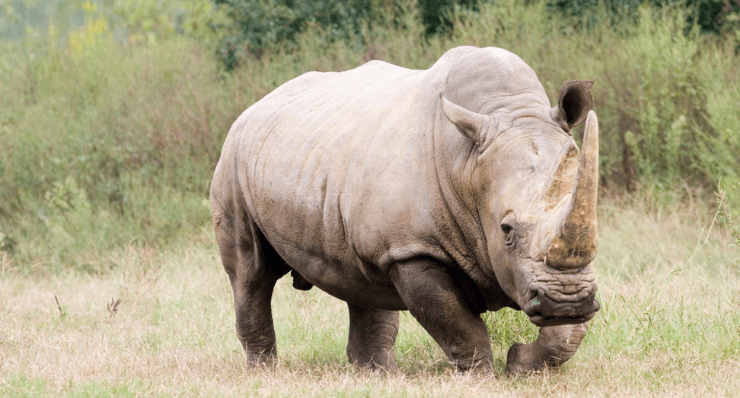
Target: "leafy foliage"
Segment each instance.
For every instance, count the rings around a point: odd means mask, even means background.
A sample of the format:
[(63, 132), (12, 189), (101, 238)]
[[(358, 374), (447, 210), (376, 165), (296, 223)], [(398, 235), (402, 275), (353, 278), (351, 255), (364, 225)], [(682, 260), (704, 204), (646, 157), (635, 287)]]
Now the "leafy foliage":
[[(617, 22), (623, 23), (637, 20), (639, 6), (648, 5), (658, 8), (662, 7), (683, 9), (687, 11), (685, 30), (687, 34), (695, 24), (704, 33), (722, 34), (731, 31), (737, 31), (740, 27), (740, 1), (734, 0), (548, 0), (551, 8), (582, 19), (587, 25), (591, 26), (601, 19), (608, 18), (612, 23)], [(600, 13), (606, 14), (599, 18)]]
[(209, 219), (201, 201), (207, 192), (207, 175), (215, 164), (223, 137), (235, 115), (242, 110), (243, 104), (236, 102), (227, 103), (223, 89), (230, 79), (221, 80), (209, 48), (177, 35), (155, 30), (140, 31), (153, 34), (154, 40), (133, 39), (122, 44), (114, 39), (115, 16), (107, 15), (105, 10), (90, 2), (84, 4), (85, 24), (65, 32), (50, 30), (43, 36), (27, 36), (25, 43), (3, 42), (3, 53), (15, 55), (2, 58), (0, 64), (0, 173), (0, 229), (8, 237), (3, 244), (25, 261), (42, 258), (50, 264), (97, 271), (106, 268), (106, 261), (96, 257), (108, 248), (137, 240), (163, 244), (193, 229), (186, 219), (200, 226)]
[(363, 36), (363, 31), (370, 29), (373, 23), (381, 22), (388, 10), (395, 6), (393, 1), (374, 0), (370, 1), (359, 0), (341, 1), (337, 0), (305, 1), (283, 0), (213, 0), (216, 4), (225, 5), (229, 11), (229, 15), (234, 22), (234, 33), (225, 37), (218, 55), (229, 71), (237, 65), (241, 43), (246, 43), (246, 51), (257, 59), (265, 48), (272, 48), (295, 42), (296, 36), (310, 24), (320, 27), (324, 32), (325, 39), (329, 41), (342, 40), (348, 43)]
[(622, 136), (623, 143), (621, 160), (624, 183), (632, 190), (638, 176), (659, 179), (662, 183), (681, 178), (691, 180), (695, 185), (721, 175), (735, 175), (731, 165), (736, 163), (735, 150), (740, 146), (740, 141), (732, 137), (718, 133), (712, 124), (707, 105), (707, 83), (701, 76), (694, 64), (700, 55), (700, 40), (695, 31), (688, 35), (681, 35), (682, 23), (680, 19), (659, 14), (651, 15), (648, 9), (642, 8), (639, 25), (628, 45), (622, 48), (616, 57), (623, 62), (633, 62), (630, 73), (617, 76), (613, 73), (607, 73), (609, 88), (614, 95), (623, 95), (626, 100), (621, 103), (624, 112), (617, 134)]
[(194, 38), (203, 43), (212, 43), (218, 40), (223, 31), (231, 24), (223, 8), (217, 6), (209, 0), (177, 0), (173, 1), (151, 0), (112, 0), (112, 6), (107, 11), (111, 20), (126, 32), (126, 42), (134, 45), (142, 43), (151, 44), (158, 40), (169, 38), (177, 34), (182, 34)]
[(740, 62), (735, 50), (740, 38), (728, 33), (717, 37), (700, 34), (698, 27), (684, 35), (686, 13), (671, 8), (638, 7), (636, 24), (617, 27), (603, 15), (585, 35), (578, 18), (554, 16), (544, 1), (479, 2), (477, 11), (454, 8), (452, 33), (426, 36), (419, 8), (408, 7), (409, 3), (381, 2), (388, 7), (371, 26), (360, 25), (360, 35), (345, 30), (353, 41), (327, 40), (327, 30), (316, 20), (308, 20), (294, 41), (265, 48), (260, 58), (235, 64), (232, 73), (224, 73), (213, 55), (215, 41), (231, 28), (230, 8), (199, 0), (187, 4), (143, 0), (116, 8), (114, 3), (85, 3), (83, 23), (65, 30), (62, 23), (29, 33), (22, 42), (0, 41), (0, 190), (0, 244), (15, 263), (30, 264), (40, 262), (54, 269), (75, 268), (99, 273), (113, 266), (105, 254), (110, 248), (132, 243), (163, 246), (189, 238), (210, 222), (207, 207), (208, 185), (228, 128), (241, 112), (279, 85), (307, 71), (346, 70), (374, 58), (411, 68), (427, 69), (449, 48), (459, 45), (496, 46), (509, 49), (521, 56), (537, 73), (552, 100), (565, 80), (576, 78), (594, 78), (595, 107), (601, 124), (601, 187), (616, 193), (625, 188), (655, 193), (662, 198), (706, 200), (720, 175), (728, 183), (728, 208), (738, 207), (731, 200), (739, 196), (729, 190), (740, 180), (740, 113)]
[(735, 184), (730, 184), (729, 187), (731, 193), (729, 198), (726, 191), (727, 188), (723, 189), (722, 185), (720, 180), (715, 194), (716, 200), (719, 206), (719, 210), (722, 215), (727, 226), (734, 239), (734, 245), (740, 249), (740, 225), (737, 220), (733, 218), (733, 208), (736, 208), (728, 202), (732, 202), (732, 198), (735, 198), (735, 203), (740, 203), (740, 181)]
[(12, 251), (16, 243), (15, 240), (1, 232), (0, 233), (0, 252), (7, 252)]
[(453, 28), (453, 21), (455, 13), (459, 13), (467, 9), (477, 10), (478, 0), (418, 0), (420, 11), (421, 20), (425, 27), (427, 35), (447, 32)]
[(690, 11), (686, 21), (690, 25), (696, 24), (701, 28), (702, 32), (717, 34), (722, 34), (732, 30), (736, 32), (740, 30), (740, 1), (736, 0), (686, 0), (686, 5)]
[[(397, 27), (403, 23), (403, 14), (414, 6), (411, 1), (395, 0), (317, 0), (308, 2), (291, 0), (213, 0), (216, 4), (225, 6), (233, 23), (232, 27), (224, 38), (218, 52), (218, 56), (228, 70), (232, 70), (245, 55), (258, 59), (265, 49), (295, 46), (297, 36), (308, 27), (315, 27), (321, 30), (323, 40), (330, 42), (341, 41), (360, 51), (365, 51), (370, 41), (374, 40), (373, 33), (375, 27), (391, 25)], [(455, 11), (476, 8), (478, 0), (417, 0), (421, 19), (427, 35), (446, 32), (452, 28)]]

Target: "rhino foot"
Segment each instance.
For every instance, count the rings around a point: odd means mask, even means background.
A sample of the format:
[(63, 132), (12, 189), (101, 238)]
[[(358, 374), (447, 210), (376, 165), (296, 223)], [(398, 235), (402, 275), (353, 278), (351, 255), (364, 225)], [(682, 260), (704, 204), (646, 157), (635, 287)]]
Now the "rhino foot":
[(350, 319), (349, 337), (347, 347), (347, 354), (350, 362), (360, 367), (374, 369), (392, 370), (397, 367), (393, 350), (399, 326), (399, 316), (397, 311), (391, 311), (365, 308), (348, 303)]
[(277, 355), (276, 350), (269, 352), (256, 352), (248, 350), (245, 350), (246, 354), (246, 368), (248, 369), (271, 368), (277, 364)]
[(588, 322), (580, 324), (543, 327), (540, 331), (539, 338), (532, 344), (515, 344), (508, 350), (506, 372), (507, 376), (515, 376), (543, 370), (549, 368), (558, 368), (573, 356), (580, 345), (586, 333), (588, 326)]

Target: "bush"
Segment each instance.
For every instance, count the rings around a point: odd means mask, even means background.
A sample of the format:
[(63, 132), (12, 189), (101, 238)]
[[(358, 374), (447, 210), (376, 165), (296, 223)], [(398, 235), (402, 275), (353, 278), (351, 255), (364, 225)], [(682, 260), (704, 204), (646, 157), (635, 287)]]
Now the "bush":
[(564, 80), (595, 78), (594, 95), (602, 132), (601, 156), (602, 188), (615, 192), (637, 188), (674, 195), (710, 193), (721, 175), (726, 183), (729, 209), (740, 208), (728, 200), (740, 196), (730, 190), (740, 179), (740, 113), (740, 59), (734, 50), (738, 42), (731, 34), (717, 37), (700, 34), (698, 27), (683, 35), (686, 14), (674, 9), (638, 8), (636, 23), (616, 30), (605, 16), (586, 33), (576, 18), (554, 17), (544, 1), (480, 2), (478, 13), (458, 10), (451, 18), (456, 29), (449, 35), (433, 35), (421, 40), (426, 31), (417, 8), (356, 37), (366, 48), (359, 48), (342, 40), (331, 42), (317, 22), (306, 22), (311, 29), (295, 35), (295, 44), (266, 50), (262, 57), (240, 65), (230, 73), (222, 73), (207, 35), (179, 34), (145, 27), (156, 39), (118, 42), (114, 37), (116, 19), (90, 6), (85, 24), (66, 32), (50, 29), (49, 33), (29, 36), (24, 43), (0, 42), (0, 94), (0, 248), (21, 264), (43, 263), (52, 269), (76, 268), (100, 273), (112, 264), (104, 255), (109, 248), (134, 243), (157, 247), (194, 238), (209, 222), (208, 185), (229, 127), (242, 111), (281, 84), (309, 70), (347, 70), (373, 57), (410, 68), (427, 69), (448, 49), (457, 45), (498, 46), (515, 52), (536, 71), (551, 99), (555, 99)]
[(740, 28), (740, 1), (736, 0), (686, 0), (686, 5), (690, 11), (686, 21), (690, 25), (698, 25), (703, 33), (712, 33), (718, 35), (733, 31), (737, 32)]
[[(267, 48), (275, 49), (285, 44), (295, 43), (296, 36), (306, 28), (307, 24), (313, 24), (322, 29), (326, 40), (331, 41), (341, 40), (347, 42), (363, 37), (363, 31), (369, 30), (373, 23), (379, 22), (386, 14), (386, 9), (393, 6), (393, 2), (378, 0), (369, 1), (357, 0), (344, 1), (334, 0), (311, 1), (277, 0), (213, 0), (217, 5), (225, 5), (233, 22), (233, 33), (224, 38), (218, 55), (228, 70), (232, 70), (238, 62), (243, 50), (255, 58), (259, 58), (263, 51)], [(242, 48), (243, 42), (247, 48)]]
[(207, 197), (209, 177), (218, 158), (223, 139), (231, 123), (246, 106), (235, 97), (253, 101), (254, 97), (240, 93), (245, 84), (220, 75), (211, 49), (194, 41), (175, 36), (159, 36), (153, 41), (120, 44), (113, 39), (110, 21), (101, 10), (87, 2), (85, 24), (57, 38), (52, 30), (44, 37), (28, 37), (25, 43), (2, 43), (4, 55), (0, 69), (0, 203), (0, 231), (14, 240), (15, 254), (22, 262), (43, 260), (53, 267), (60, 265), (92, 270), (104, 269), (106, 260), (97, 257), (111, 247), (139, 240), (159, 244), (190, 235), (208, 222), (209, 214), (201, 202)]
[(450, 31), (453, 27), (453, 19), (456, 11), (459, 14), (466, 9), (471, 10), (478, 10), (478, 0), (418, 0), (421, 19), (426, 31), (426, 35), (444, 33)]
[[(369, 43), (377, 39), (373, 35), (374, 27), (402, 26), (404, 15), (415, 5), (409, 0), (351, 0), (347, 1), (333, 0), (321, 0), (306, 2), (291, 0), (213, 0), (216, 4), (225, 6), (233, 23), (228, 34), (224, 36), (218, 55), (227, 70), (232, 70), (244, 57), (259, 58), (265, 50), (273, 50), (297, 45), (296, 37), (309, 26), (320, 29), (323, 40), (330, 42), (340, 41), (361, 52), (367, 51)], [(454, 13), (467, 9), (475, 9), (479, 0), (417, 0), (421, 18), (427, 36), (439, 33), (448, 32), (451, 28)]]
[[(613, 153), (606, 155), (615, 162), (607, 166), (607, 171), (618, 171), (607, 178), (611, 180), (620, 180), (631, 191), (637, 182), (659, 183), (670, 189), (685, 180), (692, 185), (708, 188), (722, 175), (737, 176), (740, 164), (737, 155), (740, 145), (740, 137), (727, 131), (718, 130), (726, 127), (713, 118), (716, 96), (723, 90), (713, 87), (717, 79), (732, 86), (731, 68), (726, 69), (707, 56), (713, 53), (712, 44), (702, 40), (695, 30), (682, 36), (684, 17), (679, 13), (668, 13), (642, 8), (638, 28), (611, 55), (614, 62), (610, 68), (603, 70), (608, 91), (606, 99), (608, 107), (620, 113), (616, 131), (620, 138), (612, 148), (621, 148), (621, 154)], [(735, 132), (740, 120), (734, 117)], [(704, 45), (708, 51), (702, 51)]]
[(549, 7), (564, 14), (577, 17), (586, 25), (591, 27), (600, 20), (607, 19), (614, 25), (621, 23), (630, 23), (637, 20), (639, 7), (643, 5), (649, 5), (656, 8), (664, 7), (681, 9), (686, 11), (685, 24), (685, 33), (689, 33), (694, 25), (698, 25), (702, 33), (711, 33), (719, 35), (740, 30), (740, 1), (736, 0), (549, 0)]

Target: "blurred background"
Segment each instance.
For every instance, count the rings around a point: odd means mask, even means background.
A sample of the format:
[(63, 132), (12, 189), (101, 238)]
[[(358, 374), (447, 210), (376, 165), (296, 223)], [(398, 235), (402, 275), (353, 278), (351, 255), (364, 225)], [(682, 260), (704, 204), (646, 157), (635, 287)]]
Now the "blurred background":
[(116, 265), (108, 253), (126, 246), (149, 246), (164, 249), (204, 243), (210, 226), (208, 195), (210, 180), (228, 129), (241, 112), (282, 83), (305, 72), (347, 70), (375, 58), (410, 68), (427, 69), (448, 49), (460, 45), (503, 47), (517, 54), (535, 70), (553, 102), (560, 87), (567, 79), (595, 79), (594, 99), (601, 126), (601, 198), (619, 209), (636, 207), (653, 213), (691, 207), (691, 213), (708, 219), (719, 210), (721, 227), (740, 237), (731, 219), (733, 208), (740, 215), (740, 0), (311, 0), (114, 0), (86, 1), (0, 0), (0, 252), (23, 272), (73, 270), (102, 274)]

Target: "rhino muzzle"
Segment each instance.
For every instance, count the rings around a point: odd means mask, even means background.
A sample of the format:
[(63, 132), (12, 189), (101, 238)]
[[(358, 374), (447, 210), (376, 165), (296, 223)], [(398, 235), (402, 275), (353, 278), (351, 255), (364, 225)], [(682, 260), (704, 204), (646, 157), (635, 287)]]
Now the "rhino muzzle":
[(532, 298), (528, 300), (528, 305), (523, 309), (532, 323), (540, 327), (568, 324), (576, 324), (585, 322), (593, 318), (600, 307), (599, 303), (595, 298), (596, 289), (594, 288), (581, 300), (570, 302), (563, 302), (555, 300), (546, 291), (532, 291), (530, 295)]
[(546, 326), (581, 323), (590, 320), (601, 307), (595, 298), (597, 289), (596, 277), (591, 264), (577, 271), (570, 270), (561, 271), (540, 263), (534, 267), (533, 277), (527, 285), (521, 308), (528, 316), (532, 322), (538, 326)]

